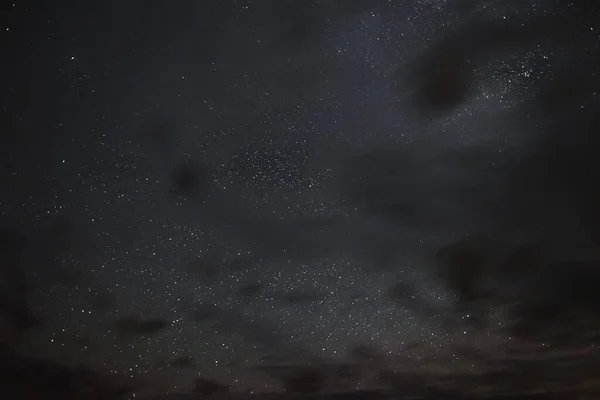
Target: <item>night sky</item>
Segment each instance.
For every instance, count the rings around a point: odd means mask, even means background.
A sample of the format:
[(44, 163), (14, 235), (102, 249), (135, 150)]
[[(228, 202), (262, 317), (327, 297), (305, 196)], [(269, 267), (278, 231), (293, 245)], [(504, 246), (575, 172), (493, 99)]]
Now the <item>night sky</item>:
[[(578, 315), (593, 325), (598, 309), (600, 218), (598, 107), (600, 30), (590, 1), (387, 1), (206, 0), (200, 1), (17, 2), (1, 6), (0, 148), (0, 212), (2, 279), (2, 343), (22, 354), (143, 379), (158, 390), (187, 389), (199, 375), (243, 389), (272, 390), (278, 384), (263, 368), (273, 365), (325, 364), (355, 361), (368, 349), (389, 369), (425, 368), (438, 360), (449, 370), (472, 371), (478, 369), (465, 348), (498, 354), (532, 332), (525, 320), (550, 336), (565, 315)], [(369, 386), (366, 377), (351, 385)]]

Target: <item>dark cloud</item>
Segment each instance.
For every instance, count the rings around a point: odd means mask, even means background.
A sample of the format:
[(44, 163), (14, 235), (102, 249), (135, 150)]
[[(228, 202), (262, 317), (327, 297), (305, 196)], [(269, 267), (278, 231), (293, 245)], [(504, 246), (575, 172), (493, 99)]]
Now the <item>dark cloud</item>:
[(310, 394), (319, 393), (323, 388), (326, 381), (326, 377), (319, 365), (315, 366), (287, 365), (271, 365), (258, 368), (263, 372), (281, 382), (283, 388), (287, 393), (296, 394)]
[(399, 147), (390, 146), (385, 149), (375, 149), (349, 160), (340, 180), (343, 193), (347, 195), (348, 201), (369, 217), (377, 217), (402, 229), (412, 229), (427, 233), (435, 229), (443, 233), (457, 226), (467, 230), (473, 221), (465, 218), (481, 207), (480, 202), (487, 197), (486, 192), (490, 187), (484, 179), (484, 173), (489, 161), (481, 157), (477, 165), (468, 165), (468, 159), (463, 159), (458, 163), (445, 160), (433, 144), (425, 141)]
[(296, 305), (310, 303), (318, 301), (323, 295), (319, 296), (319, 294), (314, 292), (300, 291), (294, 291), (281, 295), (280, 300), (282, 304), (291, 306)]
[(440, 274), (445, 281), (455, 290), (463, 301), (468, 303), (479, 299), (486, 295), (482, 287), (482, 282), (488, 260), (485, 259), (485, 250), (470, 240), (466, 240), (441, 249), (436, 255), (440, 268)]
[(241, 295), (245, 297), (254, 297), (261, 293), (263, 289), (263, 285), (259, 283), (252, 283), (250, 284), (244, 285), (239, 291), (240, 295)]
[(196, 195), (198, 201), (202, 200), (206, 193), (210, 187), (210, 175), (205, 167), (189, 163), (185, 163), (177, 167), (173, 173), (172, 186), (172, 194), (187, 197), (187, 196)]
[(372, 346), (364, 344), (357, 344), (350, 349), (349, 354), (350, 358), (359, 361), (363, 362), (368, 361), (377, 361), (381, 359), (381, 354)]
[(343, 363), (336, 366), (333, 373), (333, 378), (337, 380), (346, 381), (350, 382), (355, 383), (362, 377), (364, 372), (361, 364), (350, 364), (352, 363), (343, 364)]
[(214, 320), (217, 316), (217, 312), (215, 309), (209, 308), (202, 308), (201, 306), (201, 308), (191, 311), (190, 314), (191, 319), (197, 322), (205, 322)]
[(115, 323), (114, 327), (117, 334), (125, 336), (149, 336), (154, 335), (166, 329), (171, 325), (169, 322), (162, 319), (142, 319), (135, 317), (125, 317), (120, 319)]
[(91, 305), (97, 310), (102, 311), (106, 311), (111, 310), (116, 308), (116, 299), (110, 293), (106, 292), (99, 291), (99, 292), (94, 294), (91, 299)]
[(222, 273), (224, 268), (223, 266), (224, 262), (219, 254), (213, 251), (199, 257), (195, 260), (187, 264), (187, 269), (191, 276), (202, 282), (210, 281)]
[(29, 398), (50, 399), (63, 398), (67, 399), (76, 398), (101, 399), (126, 399), (130, 394), (140, 383), (122, 376), (105, 374), (86, 368), (75, 368), (64, 366), (52, 360), (47, 359), (23, 357), (5, 348), (0, 348), (0, 393), (11, 398)]
[(295, 393), (317, 393), (322, 389), (324, 379), (318, 370), (310, 368), (302, 369), (293, 375), (284, 377), (283, 384), (286, 392)]
[(418, 90), (416, 97), (419, 104), (424, 108), (429, 108), (439, 111), (447, 110), (459, 105), (467, 99), (473, 89), (473, 72), (459, 49), (444, 48), (443, 52), (432, 55), (433, 59), (429, 60), (423, 60), (423, 64), (417, 67), (414, 79), (418, 82), (422, 82), (422, 86)]
[(212, 396), (225, 393), (229, 391), (229, 386), (223, 384), (215, 380), (200, 377), (195, 379), (193, 392), (199, 394), (203, 396)]
[(2, 337), (0, 339), (2, 344), (12, 344), (21, 339), (28, 330), (39, 324), (39, 319), (33, 315), (30, 305), (30, 296), (31, 288), (27, 276), (27, 269), (31, 268), (28, 257), (30, 251), (36, 251), (35, 247), (31, 247), (31, 238), (17, 230), (5, 229), (0, 232), (0, 274), (2, 282), (0, 293), (0, 312)]
[(558, 264), (546, 266), (543, 272), (537, 274), (522, 287), (523, 291), (518, 299), (519, 303), (514, 310), (516, 317), (515, 332), (530, 333), (536, 332), (542, 336), (546, 333), (552, 335), (554, 331), (562, 330), (561, 326), (576, 326), (579, 319), (587, 322), (590, 334), (597, 329), (597, 321), (600, 314), (600, 297), (597, 293), (597, 288), (600, 283), (600, 275), (598, 271), (598, 261), (579, 262), (575, 261), (570, 261)]
[(195, 362), (194, 358), (190, 356), (181, 356), (183, 357), (178, 357), (174, 359), (167, 363), (168, 366), (172, 368), (179, 369), (185, 369), (190, 368), (194, 366)]
[(543, 258), (543, 250), (540, 245), (532, 244), (525, 244), (518, 248), (508, 256), (507, 260), (500, 267), (501, 271), (509, 276), (518, 277), (523, 277), (539, 271), (539, 269), (544, 261)]

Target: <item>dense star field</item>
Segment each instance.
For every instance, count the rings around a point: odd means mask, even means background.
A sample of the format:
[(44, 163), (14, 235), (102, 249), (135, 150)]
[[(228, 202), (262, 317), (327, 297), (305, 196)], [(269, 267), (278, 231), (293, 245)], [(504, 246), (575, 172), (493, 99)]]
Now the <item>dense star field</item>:
[[(599, 342), (600, 272), (599, 42), (598, 8), (592, 1), (454, 0), (387, 1), (381, 0), (215, 0), (168, 2), (167, 1), (17, 2), (3, 5), (0, 15), (1, 72), (0, 89), (0, 329), (2, 385), (21, 380), (64, 391), (84, 390), (75, 376), (131, 387), (137, 397), (168, 392), (212, 392), (225, 385), (238, 392), (370, 390), (406, 390), (407, 382), (443, 382), (442, 387), (470, 385), (485, 394), (498, 386), (510, 391), (575, 387), (582, 391), (600, 391), (593, 371)], [(38, 377), (46, 364), (49, 378)], [(527, 383), (515, 383), (527, 371)]]

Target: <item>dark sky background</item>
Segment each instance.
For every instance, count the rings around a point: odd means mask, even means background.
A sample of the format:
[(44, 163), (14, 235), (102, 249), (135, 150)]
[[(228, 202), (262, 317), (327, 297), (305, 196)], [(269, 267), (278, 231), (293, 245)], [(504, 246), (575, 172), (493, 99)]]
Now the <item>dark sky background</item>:
[(598, 308), (600, 213), (598, 138), (599, 29), (591, 1), (380, 1), (207, 0), (201, 1), (16, 2), (1, 6), (1, 139), (0, 210), (2, 261), (2, 342), (21, 354), (143, 378), (159, 388), (187, 388), (199, 374), (242, 388), (273, 388), (275, 384), (261, 368), (268, 365), (342, 362), (357, 357), (357, 346), (371, 349), (388, 368), (418, 368), (440, 359), (449, 370), (474, 370), (478, 366), (463, 354), (465, 347), (498, 353), (530, 334), (549, 335), (575, 314), (592, 325)]

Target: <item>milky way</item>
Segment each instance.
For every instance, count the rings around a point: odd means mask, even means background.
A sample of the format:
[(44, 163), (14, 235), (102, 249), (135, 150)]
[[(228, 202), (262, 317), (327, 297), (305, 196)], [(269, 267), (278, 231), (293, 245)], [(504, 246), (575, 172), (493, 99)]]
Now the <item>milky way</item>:
[[(15, 2), (2, 20), (3, 72), (1, 107), (3, 129), (1, 206), (3, 229), (24, 232), (19, 255), (29, 287), (27, 305), (41, 323), (16, 345), (24, 352), (137, 377), (161, 379), (164, 387), (186, 387), (200, 374), (241, 388), (273, 385), (259, 369), (270, 364), (341, 361), (349, 358), (358, 344), (372, 349), (391, 366), (418, 364), (435, 354), (460, 368), (476, 368), (456, 351), (458, 344), (500, 348), (513, 340), (501, 309), (493, 310), (484, 329), (472, 326), (473, 309), (455, 307), (478, 290), (440, 274), (438, 250), (454, 242), (482, 238), (481, 250), (496, 266), (519, 246), (535, 243), (554, 250), (551, 259), (581, 254), (595, 258), (596, 228), (588, 228), (595, 191), (582, 191), (572, 177), (597, 170), (590, 150), (569, 173), (562, 149), (581, 143), (552, 133), (555, 126), (581, 131), (596, 100), (597, 69), (589, 70), (591, 54), (570, 65), (569, 59), (597, 51), (598, 31), (588, 18), (557, 2), (490, 1), (473, 6), (461, 1), (386, 2), (382, 1), (219, 1), (191, 3), (141, 2), (78, 3), (47, 8)], [(544, 97), (552, 76), (579, 76), (582, 83)], [(577, 46), (566, 46), (564, 37), (580, 36)], [(554, 33), (537, 31), (563, 20)], [(546, 154), (558, 160), (554, 170), (546, 165)], [(491, 288), (502, 285), (500, 278), (492, 278)]]

